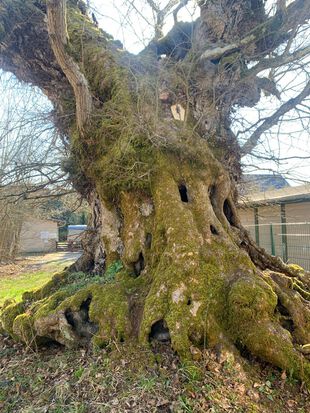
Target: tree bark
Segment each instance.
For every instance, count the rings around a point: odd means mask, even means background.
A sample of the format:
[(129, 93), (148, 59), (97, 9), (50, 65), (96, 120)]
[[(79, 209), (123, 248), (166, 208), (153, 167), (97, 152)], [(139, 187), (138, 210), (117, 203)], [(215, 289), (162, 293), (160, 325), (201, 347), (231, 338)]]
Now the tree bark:
[[(119, 51), (110, 37), (92, 25), (89, 19), (79, 12), (76, 2), (72, 0), (67, 4), (69, 44), (64, 46), (65, 36), (60, 33), (61, 42), (55, 42), (52, 29), (49, 34), (51, 50), (46, 47), (44, 55), (32, 57), (30, 71), (20, 70), (20, 60), (28, 60), (25, 49), (16, 52), (16, 33), (4, 39), (0, 63), (23, 80), (32, 81), (44, 90), (55, 104), (58, 118), (76, 109), (75, 117), (57, 125), (71, 136), (71, 158), (67, 165), (75, 187), (88, 199), (93, 209), (92, 232), (88, 233), (89, 246), (84, 257), (71, 270), (58, 275), (39, 291), (24, 294), (22, 303), (6, 305), (2, 312), (1, 319), (4, 330), (29, 344), (55, 340), (70, 347), (92, 343), (101, 346), (112, 340), (126, 341), (133, 339), (145, 344), (152, 340), (169, 341), (175, 350), (185, 358), (204, 346), (246, 350), (310, 383), (310, 365), (307, 355), (310, 339), (309, 274), (269, 256), (252, 241), (240, 223), (235, 205), (236, 198), (235, 181), (240, 174), (240, 149), (230, 127), (230, 114), (233, 104), (253, 106), (259, 99), (260, 91), (256, 76), (244, 77), (242, 70), (245, 58), (239, 55), (225, 56), (218, 62), (187, 56), (179, 63), (169, 59), (158, 60), (151, 48), (137, 57)], [(209, 1), (202, 9), (201, 20), (195, 32), (193, 47), (199, 48), (207, 36), (215, 46), (220, 39), (226, 41), (243, 39), (240, 22), (247, 17), (246, 11), (223, 28), (220, 5)], [(246, 53), (255, 55), (258, 49), (265, 55), (261, 41), (246, 43)], [(45, 69), (54, 83), (59, 75), (64, 89), (53, 90), (44, 78)], [(97, 271), (104, 266), (107, 271), (100, 277), (82, 276), (71, 271)], [(86, 118), (80, 118), (80, 85), (86, 97)], [(37, 25), (43, 32), (45, 13), (36, 9)], [(254, 30), (258, 20), (252, 16), (246, 20), (247, 31)], [(266, 22), (262, 3), (258, 0), (259, 20)], [(174, 119), (173, 114), (185, 110), (185, 119)], [(62, 2), (48, 1), (49, 14), (53, 5)], [(21, 7), (34, 7), (30, 0)], [(51, 70), (44, 63), (50, 58)], [(64, 61), (66, 52), (72, 60)], [(15, 9), (14, 19), (21, 18)]]

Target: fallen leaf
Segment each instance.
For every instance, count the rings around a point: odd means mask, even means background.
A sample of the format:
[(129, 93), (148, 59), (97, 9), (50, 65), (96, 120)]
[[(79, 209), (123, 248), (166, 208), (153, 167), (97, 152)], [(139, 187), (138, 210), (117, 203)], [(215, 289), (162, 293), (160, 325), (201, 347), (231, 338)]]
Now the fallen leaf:
[(296, 401), (295, 401), (291, 399), (290, 399), (286, 402), (288, 406), (289, 407), (293, 407), (297, 404)]

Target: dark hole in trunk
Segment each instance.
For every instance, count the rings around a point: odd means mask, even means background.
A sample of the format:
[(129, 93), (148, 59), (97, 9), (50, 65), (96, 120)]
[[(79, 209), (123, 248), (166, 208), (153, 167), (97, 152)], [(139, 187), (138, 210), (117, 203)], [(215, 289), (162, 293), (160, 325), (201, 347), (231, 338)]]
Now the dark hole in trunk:
[(220, 58), (216, 59), (211, 59), (211, 61), (214, 65), (218, 65), (220, 60)]
[(282, 327), (287, 330), (291, 333), (293, 333), (294, 329), (294, 323), (288, 311), (282, 304), (279, 300), (278, 300), (275, 312), (278, 313), (279, 319), (279, 321)]
[(70, 309), (65, 310), (65, 316), (68, 322), (80, 337), (85, 339), (90, 340), (94, 334), (98, 331), (98, 326), (90, 321), (89, 316), (89, 309), (92, 298), (90, 295), (81, 305), (79, 311), (73, 311)]
[(279, 320), (282, 327), (287, 330), (291, 333), (295, 332), (294, 331), (294, 323), (292, 319), (287, 317), (282, 316)]
[(166, 342), (170, 341), (170, 335), (169, 330), (165, 321), (161, 319), (153, 324), (151, 328), (151, 331), (149, 335), (149, 340), (155, 340), (161, 342)]
[(73, 312), (69, 309), (68, 308), (65, 312), (65, 317), (68, 323), (74, 328), (75, 326), (75, 321), (73, 316)]
[(134, 263), (134, 272), (136, 276), (139, 276), (142, 271), (144, 270), (145, 266), (144, 257), (142, 253), (143, 252), (140, 252), (138, 260)]
[(245, 345), (239, 340), (238, 339), (235, 343), (235, 345), (239, 352), (241, 356), (247, 359), (251, 359), (252, 357), (251, 353), (249, 351)]
[(152, 235), (151, 233), (147, 233), (146, 235), (145, 242), (145, 246), (148, 250), (149, 249), (151, 248), (152, 240)]
[(235, 226), (236, 226), (234, 214), (232, 210), (230, 202), (226, 199), (224, 202), (223, 209), (224, 214), (226, 218), (230, 224), (230, 225)]
[(83, 319), (85, 322), (89, 322), (89, 310), (92, 297), (88, 297), (86, 301), (85, 299), (84, 303), (83, 301), (80, 307), (81, 314), (83, 315)]
[(288, 316), (290, 315), (288, 311), (282, 304), (279, 300), (279, 298), (275, 309), (276, 313), (277, 312), (284, 316)]
[(189, 202), (187, 191), (187, 187), (183, 184), (180, 184), (179, 186), (179, 190), (181, 201), (187, 203)]
[(210, 230), (213, 235), (218, 235), (218, 231), (216, 229), (213, 225), (210, 225)]
[(190, 305), (191, 305), (192, 302), (190, 298), (189, 298), (187, 302), (188, 307)]

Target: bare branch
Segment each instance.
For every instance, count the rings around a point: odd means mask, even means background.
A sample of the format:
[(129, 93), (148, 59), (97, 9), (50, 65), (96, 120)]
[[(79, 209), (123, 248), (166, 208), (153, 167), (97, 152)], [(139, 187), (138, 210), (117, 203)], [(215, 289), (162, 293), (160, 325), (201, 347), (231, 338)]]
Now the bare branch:
[(293, 109), (307, 97), (310, 93), (310, 82), (308, 82), (304, 89), (300, 94), (284, 103), (273, 115), (265, 119), (265, 120), (255, 131), (241, 148), (241, 152), (243, 156), (249, 154), (254, 148), (257, 144), (263, 132), (275, 125), (283, 115)]
[(59, 65), (63, 71), (74, 91), (76, 102), (76, 113), (77, 123), (80, 131), (83, 131), (88, 121), (92, 108), (92, 98), (89, 90), (88, 83), (85, 77), (81, 72), (78, 65), (74, 61), (66, 52), (65, 47), (67, 43), (66, 14), (66, 0), (47, 0), (47, 13), (48, 31), (52, 49)]
[(146, 0), (149, 5), (152, 9), (156, 15), (155, 36), (155, 40), (156, 40), (163, 36), (163, 32), (162, 31), (165, 19), (167, 15), (171, 10), (179, 1), (180, 0), (169, 0), (169, 1), (163, 9), (160, 9), (158, 5), (152, 0)]
[(260, 72), (269, 68), (274, 68), (288, 64), (298, 60), (300, 60), (304, 57), (310, 54), (310, 45), (309, 45), (290, 54), (285, 54), (269, 59), (264, 59), (262, 60), (257, 64), (246, 72), (246, 75), (250, 75), (257, 74)]

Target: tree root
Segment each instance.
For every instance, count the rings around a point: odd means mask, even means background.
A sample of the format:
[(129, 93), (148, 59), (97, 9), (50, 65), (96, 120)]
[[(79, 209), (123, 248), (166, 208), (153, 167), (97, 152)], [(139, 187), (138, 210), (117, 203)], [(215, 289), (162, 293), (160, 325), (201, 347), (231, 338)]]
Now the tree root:
[[(134, 278), (132, 274), (120, 273), (115, 281), (106, 285), (90, 284), (71, 295), (61, 290), (47, 294), (39, 301), (26, 301), (16, 304), (10, 304), (2, 310), (1, 319), (3, 328), (16, 339), (20, 340), (33, 347), (49, 341), (56, 341), (70, 348), (89, 345), (104, 346), (113, 341), (126, 341), (134, 336), (145, 344), (152, 340), (171, 342), (171, 346), (183, 358), (192, 357), (193, 349), (219, 346), (231, 350), (235, 345), (283, 369), (291, 372), (310, 385), (309, 345), (310, 341), (310, 311), (309, 302), (292, 287), (291, 278), (280, 273), (266, 272), (260, 275), (251, 270), (227, 279), (227, 270), (224, 278), (222, 269), (208, 264), (200, 265), (193, 270), (194, 260), (188, 263), (188, 275), (180, 280), (178, 266), (160, 267), (154, 281), (150, 286), (148, 278)], [(172, 276), (167, 278), (167, 270)]]

